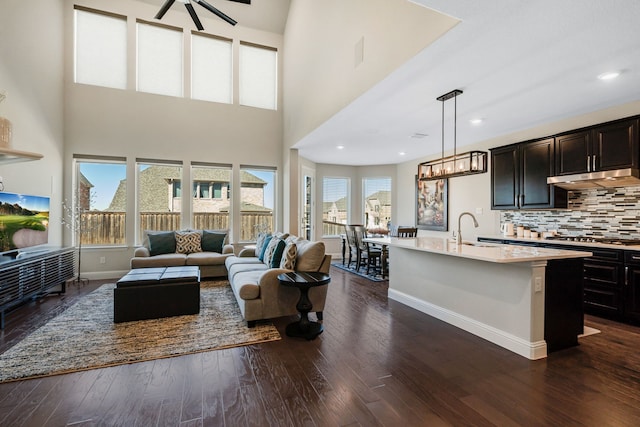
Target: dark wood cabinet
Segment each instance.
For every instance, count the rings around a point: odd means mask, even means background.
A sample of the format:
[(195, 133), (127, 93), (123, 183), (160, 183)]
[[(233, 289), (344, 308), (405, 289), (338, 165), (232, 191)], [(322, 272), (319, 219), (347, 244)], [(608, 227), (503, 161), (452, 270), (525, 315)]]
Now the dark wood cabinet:
[(566, 190), (548, 185), (546, 181), (548, 176), (554, 175), (554, 139), (550, 138), (545, 140), (526, 142), (491, 150), (492, 209), (524, 209), (563, 208), (567, 207), (567, 194)]
[(636, 323), (640, 323), (640, 252), (634, 252), (625, 252), (625, 316), (627, 320)]
[(612, 122), (565, 134), (556, 136), (556, 165), (556, 175), (564, 175), (639, 167), (640, 159), (640, 146), (638, 132), (639, 120), (636, 118)]

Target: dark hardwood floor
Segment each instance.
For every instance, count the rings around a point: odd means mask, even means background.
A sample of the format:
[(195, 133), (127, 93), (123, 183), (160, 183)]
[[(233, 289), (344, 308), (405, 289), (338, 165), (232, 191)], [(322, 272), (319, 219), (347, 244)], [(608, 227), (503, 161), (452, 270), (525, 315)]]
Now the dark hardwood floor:
[[(357, 425), (368, 426), (467, 426), (573, 426), (640, 426), (640, 328), (588, 316), (585, 323), (603, 332), (580, 340), (580, 346), (551, 354), (547, 359), (533, 362), (396, 302), (387, 300), (387, 282), (371, 282), (333, 267), (324, 323), (326, 332), (311, 342), (285, 337), (284, 328), (293, 318), (276, 319), (275, 323), (283, 337), (281, 341), (44, 378), (0, 384), (0, 426), (245, 426)], [(78, 288), (71, 286), (65, 296), (49, 297), (20, 308), (8, 316), (6, 328), (0, 336), (0, 353), (99, 285), (100, 281)]]

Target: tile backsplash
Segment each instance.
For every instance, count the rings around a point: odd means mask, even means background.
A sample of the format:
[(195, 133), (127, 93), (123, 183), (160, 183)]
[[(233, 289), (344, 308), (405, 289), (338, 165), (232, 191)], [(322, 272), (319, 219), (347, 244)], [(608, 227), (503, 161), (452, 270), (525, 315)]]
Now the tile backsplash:
[(634, 187), (592, 189), (569, 192), (568, 208), (560, 210), (528, 210), (502, 211), (500, 217), (501, 223), (511, 222), (518, 226), (524, 226), (535, 231), (541, 231), (557, 230), (559, 234), (571, 236), (596, 236), (622, 238), (640, 238), (640, 186)]

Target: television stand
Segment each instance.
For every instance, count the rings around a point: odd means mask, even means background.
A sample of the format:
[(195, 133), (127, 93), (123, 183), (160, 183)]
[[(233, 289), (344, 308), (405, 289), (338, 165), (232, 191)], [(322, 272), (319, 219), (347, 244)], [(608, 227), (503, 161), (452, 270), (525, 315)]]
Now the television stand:
[[(4, 260), (0, 262), (0, 329), (5, 329), (5, 312), (29, 300), (39, 298), (50, 293), (64, 293), (66, 289), (66, 281), (75, 277), (74, 270), (75, 248), (50, 248), (29, 253), (15, 259)], [(49, 288), (61, 285), (61, 290), (56, 292), (48, 292)]]

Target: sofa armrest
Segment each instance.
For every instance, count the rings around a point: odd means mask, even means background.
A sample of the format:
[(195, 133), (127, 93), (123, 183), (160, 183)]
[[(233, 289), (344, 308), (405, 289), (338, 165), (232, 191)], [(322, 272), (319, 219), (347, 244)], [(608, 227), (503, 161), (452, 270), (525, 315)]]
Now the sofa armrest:
[(258, 283), (260, 288), (261, 295), (265, 295), (265, 293), (273, 292), (277, 292), (277, 288), (280, 286), (279, 282), (277, 278), (278, 275), (284, 273), (292, 272), (293, 270), (278, 268), (272, 268), (267, 270), (261, 275)]
[(227, 245), (224, 245), (222, 250), (222, 254), (225, 254), (234, 253), (234, 249), (233, 245), (229, 244), (225, 244)]
[(244, 248), (239, 252), (238, 257), (254, 257), (258, 256), (256, 254), (255, 248)]
[(149, 257), (150, 255), (149, 249), (143, 246), (139, 247), (137, 247), (134, 252), (134, 257)]

